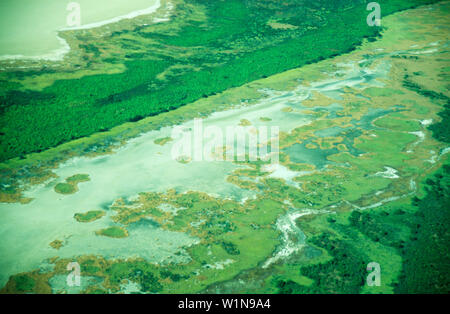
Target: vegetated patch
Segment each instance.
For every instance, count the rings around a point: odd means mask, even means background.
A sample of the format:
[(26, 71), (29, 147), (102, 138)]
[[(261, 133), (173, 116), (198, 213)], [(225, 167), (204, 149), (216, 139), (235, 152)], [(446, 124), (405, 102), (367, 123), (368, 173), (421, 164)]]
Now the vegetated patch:
[(100, 210), (95, 210), (93, 211), (89, 211), (85, 213), (76, 213), (74, 216), (75, 219), (79, 222), (88, 223), (86, 222), (91, 222), (97, 220), (101, 218), (106, 214), (104, 211)]
[(450, 224), (450, 165), (446, 164), (433, 178), (426, 181), (427, 185), (427, 195), (421, 199), (415, 198), (413, 203), (418, 209), (413, 218), (411, 226), (411, 238), (405, 245), (402, 251), (403, 259), (403, 267), (399, 282), (394, 292), (401, 293), (433, 293), (448, 294), (450, 291), (450, 280), (448, 276), (450, 272), (450, 253), (448, 249), (450, 244), (450, 233), (447, 228)]
[(71, 184), (77, 184), (82, 182), (86, 182), (90, 181), (90, 178), (88, 174), (77, 174), (67, 178), (66, 181)]
[(86, 182), (90, 181), (90, 178), (88, 174), (77, 174), (67, 178), (65, 183), (60, 183), (56, 184), (54, 188), (55, 192), (59, 193), (60, 194), (67, 195), (76, 193), (78, 190), (78, 184), (82, 182)]
[(350, 239), (334, 239), (330, 233), (324, 233), (311, 239), (309, 242), (325, 249), (334, 257), (328, 262), (302, 267), (300, 268), (301, 274), (315, 281), (306, 287), (290, 280), (285, 281), (281, 280), (277, 282), (278, 292), (284, 294), (315, 293), (359, 293), (365, 281), (364, 276), (366, 272), (365, 270), (369, 259), (352, 245)]
[(405, 93), (400, 90), (398, 90), (390, 88), (385, 87), (381, 88), (377, 87), (370, 87), (364, 90), (364, 95), (372, 97), (390, 97), (396, 95), (401, 95)]
[(252, 124), (249, 120), (245, 119), (241, 119), (239, 125), (240, 126), (245, 126), (243, 127), (247, 126), (251, 126)]
[(446, 143), (450, 143), (450, 98), (442, 93), (424, 89), (423, 87), (416, 83), (411, 80), (409, 75), (406, 74), (404, 77), (403, 86), (421, 95), (430, 99), (431, 101), (439, 103), (443, 105), (443, 110), (438, 115), (443, 119), (437, 123), (432, 124), (429, 128), (433, 133), (434, 137), (439, 140)]
[(444, 110), (439, 113), (439, 116), (443, 119), (439, 122), (431, 125), (429, 128), (433, 133), (433, 136), (437, 139), (441, 141), (446, 143), (450, 143), (450, 102), (448, 99), (447, 102), (444, 106)]
[(124, 228), (116, 226), (115, 226), (104, 229), (103, 229), (96, 231), (96, 234), (101, 236), (105, 236), (113, 238), (124, 238), (129, 236), (128, 231)]
[(125, 262), (112, 264), (106, 271), (109, 277), (109, 279), (112, 283), (117, 285), (125, 278), (139, 284), (142, 292), (152, 293), (156, 293), (162, 290), (162, 286), (158, 279), (156, 270), (154, 269), (155, 267), (145, 262), (139, 261), (134, 262)]
[(182, 164), (188, 164), (192, 161), (191, 157), (187, 156), (180, 156), (175, 160), (178, 162)]
[(294, 111), (295, 110), (291, 107), (285, 107), (281, 109), (282, 112), (289, 113)]
[(274, 29), (288, 30), (297, 29), (298, 27), (298, 26), (285, 23), (269, 22), (268, 25)]
[(31, 292), (35, 286), (35, 281), (32, 277), (25, 275), (19, 275), (15, 277), (15, 281), (16, 289), (21, 292)]
[(160, 138), (155, 140), (154, 143), (158, 145), (163, 146), (168, 143), (174, 140), (170, 137), (163, 137), (165, 138)]
[[(365, 277), (367, 273), (365, 267), (369, 261), (367, 254), (371, 254), (371, 247), (387, 252), (386, 256), (389, 260), (380, 261), (382, 270), (392, 258), (392, 248), (401, 257), (402, 269), (397, 278), (391, 278), (390, 287), (396, 293), (448, 293), (450, 289), (450, 281), (447, 275), (450, 270), (450, 254), (447, 249), (450, 242), (450, 234), (447, 229), (450, 222), (450, 165), (446, 164), (431, 178), (426, 180), (426, 196), (422, 199), (414, 197), (411, 204), (388, 204), (379, 208), (361, 211), (353, 211), (348, 218), (348, 223), (344, 224), (333, 217), (327, 219), (330, 231), (323, 231), (307, 241), (312, 244), (325, 250), (333, 259), (316, 264), (299, 267), (302, 275), (312, 279), (315, 283), (308, 285), (302, 285), (287, 278), (281, 277), (274, 283), (280, 293), (360, 293), (365, 283)], [(366, 237), (362, 243), (351, 243), (356, 239), (362, 239), (356, 234), (362, 234)], [(310, 222), (305, 224), (305, 228)]]
[(63, 242), (63, 241), (57, 239), (57, 240), (52, 241), (49, 245), (53, 248), (57, 250), (58, 250), (64, 245)]
[(410, 132), (417, 131), (421, 129), (420, 124), (418, 121), (410, 120), (406, 120), (394, 118), (389, 116), (385, 116), (373, 122), (376, 126), (396, 131), (401, 131)]
[(43, 274), (38, 270), (27, 273), (23, 273), (11, 276), (7, 284), (0, 290), (0, 294), (24, 294), (35, 293), (48, 294), (52, 292), (50, 287), (48, 281), (50, 274)]
[(77, 192), (77, 187), (71, 184), (65, 183), (59, 183), (55, 186), (54, 191), (60, 194), (73, 194)]

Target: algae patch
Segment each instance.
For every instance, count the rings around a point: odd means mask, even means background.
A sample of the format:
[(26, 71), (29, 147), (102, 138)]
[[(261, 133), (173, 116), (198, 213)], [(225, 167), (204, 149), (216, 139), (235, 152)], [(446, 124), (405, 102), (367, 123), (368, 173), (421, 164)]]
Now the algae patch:
[(70, 177), (66, 178), (66, 182), (56, 184), (55, 189), (54, 187), (55, 192), (60, 194), (67, 195), (76, 193), (78, 190), (78, 184), (82, 182), (86, 182), (90, 181), (90, 178), (88, 174), (77, 174)]
[(174, 140), (170, 137), (163, 137), (165, 138), (160, 138), (155, 140), (154, 143), (158, 145), (163, 146), (168, 143)]
[(105, 236), (113, 238), (124, 238), (129, 236), (127, 235), (129, 235), (127, 230), (121, 227), (115, 226), (104, 229), (103, 229), (96, 231), (96, 234), (100, 236)]
[(74, 215), (74, 218), (79, 222), (85, 223), (90, 222), (97, 220), (101, 218), (107, 214), (103, 211), (99, 210), (95, 211), (89, 211), (85, 213), (78, 213)]
[(63, 242), (64, 241), (59, 240), (56, 240), (52, 241), (49, 245), (53, 248), (57, 250), (58, 250), (64, 245)]

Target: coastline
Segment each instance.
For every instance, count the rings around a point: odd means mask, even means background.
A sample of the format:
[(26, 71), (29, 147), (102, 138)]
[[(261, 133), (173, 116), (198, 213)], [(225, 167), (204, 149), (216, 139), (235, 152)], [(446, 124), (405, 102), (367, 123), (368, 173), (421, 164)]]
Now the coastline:
[[(156, 0), (156, 2), (151, 6), (145, 9), (138, 10), (106, 20), (79, 26), (80, 27), (62, 28), (56, 31), (56, 36), (60, 44), (60, 48), (55, 49), (45, 54), (33, 56), (28, 56), (20, 54), (12, 55), (0, 55), (0, 61), (18, 61), (22, 60), (27, 61), (62, 61), (67, 54), (72, 50), (67, 40), (60, 36), (60, 32), (73, 31), (88, 30), (119, 22), (128, 19), (133, 19), (140, 16), (154, 14), (161, 6), (161, 0)], [(164, 22), (170, 19), (166, 18), (155, 18), (151, 21), (154, 23)], [(169, 10), (172, 8), (170, 5)]]
[(42, 55), (32, 56), (27, 56), (19, 54), (17, 55), (0, 55), (0, 61), (17, 61), (21, 60), (28, 61), (62, 61), (67, 53), (68, 54), (71, 50), (70, 46), (67, 41), (63, 38), (59, 36), (59, 30), (56, 36), (60, 43), (61, 47), (52, 51)]
[(153, 13), (158, 9), (161, 7), (161, 2), (160, 0), (156, 0), (155, 4), (145, 9), (137, 10), (127, 14), (118, 16), (107, 20), (102, 21), (79, 26), (80, 27), (73, 27), (60, 29), (59, 32), (60, 31), (83, 30), (100, 27), (106, 25), (118, 22), (125, 19), (132, 19), (139, 16), (152, 14)]

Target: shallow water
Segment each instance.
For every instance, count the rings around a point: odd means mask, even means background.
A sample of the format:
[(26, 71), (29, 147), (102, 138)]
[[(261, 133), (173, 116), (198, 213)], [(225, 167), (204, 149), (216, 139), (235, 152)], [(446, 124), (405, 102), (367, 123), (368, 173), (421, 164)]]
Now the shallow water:
[[(113, 154), (94, 158), (78, 157), (61, 164), (55, 171), (59, 178), (33, 188), (26, 192), (26, 196), (35, 198), (30, 204), (0, 204), (0, 280), (0, 286), (4, 285), (10, 275), (47, 266), (44, 260), (56, 256), (68, 258), (86, 254), (98, 254), (110, 258), (125, 258), (138, 256), (155, 263), (180, 262), (189, 258), (184, 252), (184, 247), (194, 244), (198, 240), (183, 233), (164, 231), (153, 223), (139, 223), (128, 226), (129, 238), (116, 239), (95, 235), (95, 231), (113, 225), (109, 206), (118, 198), (132, 199), (138, 192), (150, 191), (164, 192), (169, 189), (175, 189), (180, 192), (199, 191), (224, 198), (232, 198), (239, 201), (252, 196), (255, 192), (244, 190), (226, 181), (227, 176), (240, 166), (227, 161), (193, 161), (187, 164), (180, 163), (172, 158), (172, 142), (162, 146), (154, 144), (155, 139), (171, 136), (173, 128), (167, 127), (157, 131), (149, 132), (131, 140)], [(322, 91), (320, 86), (328, 91), (339, 91), (342, 87), (361, 83), (360, 76), (367, 85), (379, 83), (371, 75), (370, 79), (359, 69), (349, 68), (346, 77), (341, 78), (334, 84), (329, 80), (309, 87), (299, 86), (296, 90), (288, 92), (265, 90), (267, 95), (256, 104), (215, 113), (202, 120), (204, 128), (212, 126), (224, 129), (229, 126), (237, 126), (243, 118), (249, 120), (254, 127), (275, 126), (285, 132), (310, 123), (314, 117), (301, 112), (307, 108), (301, 105), (302, 100), (309, 98), (313, 91)], [(68, 177), (80, 173), (90, 174), (91, 181), (79, 184), (79, 191), (72, 195), (59, 195), (54, 190), (54, 186)], [(313, 155), (303, 150), (296, 153), (299, 160), (318, 165), (325, 163), (327, 155), (335, 151), (311, 150)], [(92, 223), (80, 223), (73, 219), (73, 214), (98, 209), (108, 210), (108, 215)], [(64, 240), (65, 244), (58, 252), (48, 245), (56, 239)], [(272, 175), (281, 177), (293, 182), (291, 173), (280, 170)], [(375, 75), (382, 78), (386, 73), (387, 64), (381, 64)], [(195, 122), (190, 120), (180, 127), (185, 130), (194, 130)], [(338, 106), (332, 105), (321, 109), (336, 113)], [(260, 121), (261, 116), (272, 118), (270, 122)], [(293, 112), (283, 111), (288, 107), (294, 108)]]
[(317, 136), (322, 137), (335, 137), (342, 133), (345, 129), (341, 127), (337, 126), (336, 126), (329, 128), (320, 130), (315, 132), (314, 134)]
[[(129, 238), (115, 239), (95, 235), (95, 231), (113, 225), (109, 216), (87, 224), (80, 223), (73, 219), (73, 214), (91, 210), (106, 209), (117, 199), (121, 197), (130, 198), (143, 191), (165, 191), (169, 189), (175, 189), (180, 192), (191, 190), (200, 191), (224, 198), (229, 197), (240, 200), (253, 194), (227, 182), (225, 178), (240, 166), (225, 161), (180, 163), (171, 158), (172, 145), (159, 146), (154, 143), (155, 139), (171, 136), (172, 128), (165, 128), (159, 131), (150, 132), (132, 140), (113, 154), (94, 158), (75, 158), (61, 165), (55, 172), (60, 178), (44, 185), (40, 185), (27, 192), (25, 196), (36, 198), (30, 203), (25, 205), (17, 204), (0, 204), (0, 236), (3, 240), (0, 244), (0, 285), (4, 285), (9, 275), (39, 267), (43, 260), (54, 256), (67, 257), (89, 254), (98, 254), (113, 258), (125, 258), (139, 255), (147, 260), (160, 263), (168, 260), (183, 247), (195, 243), (196, 240), (182, 233), (170, 232), (148, 225), (144, 226), (140, 225), (129, 227)], [(267, 125), (279, 124), (280, 120), (286, 121), (282, 128), (286, 131), (302, 123), (306, 123), (310, 121), (305, 115), (284, 113), (280, 110), (286, 105), (280, 100), (271, 102), (270, 98), (256, 105), (217, 113), (202, 121), (204, 128), (213, 125), (224, 129), (228, 126), (237, 126), (242, 118), (247, 118), (258, 125), (260, 116), (278, 117)], [(72, 195), (59, 195), (54, 190), (54, 186), (68, 177), (80, 173), (90, 174), (91, 181), (78, 184), (79, 191)], [(49, 243), (56, 239), (66, 240), (66, 244), (58, 252), (49, 247)], [(194, 128), (194, 122), (190, 121), (181, 127), (187, 130)], [(180, 261), (185, 256), (181, 255), (175, 262)]]
[[(359, 120), (352, 120), (353, 127), (343, 128), (336, 126), (329, 128), (320, 130), (315, 132), (315, 135), (321, 137), (342, 137), (344, 141), (340, 142), (345, 145), (349, 153), (356, 157), (365, 152), (354, 147), (354, 139), (362, 135), (362, 131), (358, 129), (371, 130), (378, 128), (372, 124), (376, 119), (393, 112), (393, 109), (377, 109), (369, 108), (368, 112)], [(318, 169), (322, 169), (328, 164), (332, 163), (327, 157), (339, 153), (338, 148), (325, 149), (321, 149), (318, 147), (313, 149), (306, 146), (310, 143), (319, 146), (310, 139), (308, 139), (301, 143), (297, 143), (283, 150), (288, 154), (291, 161), (298, 163), (305, 163), (314, 165)]]
[(56, 294), (60, 293), (73, 294), (78, 294), (90, 286), (95, 284), (99, 284), (103, 282), (103, 278), (90, 276), (83, 276), (83, 280), (80, 281), (80, 286), (74, 286), (70, 287), (67, 283), (67, 275), (57, 275), (49, 279), (49, 283), (52, 288), (52, 293)]
[(313, 149), (305, 147), (309, 143), (307, 142), (300, 143), (302, 144), (297, 143), (289, 147), (284, 150), (289, 156), (291, 161), (298, 163), (302, 163), (311, 164), (315, 166), (319, 170), (323, 169), (325, 165), (331, 163), (327, 158), (327, 157), (340, 152), (337, 148), (329, 149), (323, 149), (317, 148)]
[[(34, 57), (39, 56), (56, 57), (66, 49), (64, 42), (57, 35), (58, 30), (70, 28), (67, 22), (67, 18), (70, 13), (67, 9), (68, 4), (74, 1), (68, 0), (1, 0), (0, 5), (0, 58), (19, 56)], [(159, 7), (159, 0), (129, 0), (125, 1), (119, 0), (77, 0), (76, 3), (80, 4), (81, 26), (93, 24), (103, 24), (108, 21), (115, 21), (117, 17), (131, 16), (151, 13)]]
[(377, 129), (377, 127), (373, 125), (374, 120), (375, 120), (392, 112), (393, 112), (393, 109), (385, 109), (373, 108), (369, 108), (368, 112), (359, 120), (360, 121), (354, 120), (350, 121), (356, 126), (365, 130), (370, 130)]

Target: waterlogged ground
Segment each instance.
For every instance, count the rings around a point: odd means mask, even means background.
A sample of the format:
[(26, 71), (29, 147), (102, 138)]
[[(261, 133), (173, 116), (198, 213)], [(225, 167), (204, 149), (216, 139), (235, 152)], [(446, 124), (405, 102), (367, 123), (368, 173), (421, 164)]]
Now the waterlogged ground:
[[(297, 273), (298, 265), (318, 262), (328, 258), (323, 251), (305, 243), (313, 228), (327, 228), (321, 217), (340, 217), (354, 210), (376, 208), (388, 203), (406, 201), (420, 192), (420, 181), (447, 158), (448, 147), (432, 138), (427, 126), (437, 119), (441, 106), (424, 91), (430, 90), (448, 94), (444, 73), (447, 66), (448, 48), (446, 35), (448, 3), (399, 13), (383, 20), (386, 30), (382, 40), (367, 44), (353, 53), (284, 73), (234, 89), (192, 105), (193, 109), (226, 102), (232, 109), (213, 113), (203, 118), (202, 127), (215, 126), (224, 131), (228, 126), (278, 127), (280, 131), (279, 145), (280, 149), (279, 164), (272, 160), (251, 162), (203, 161), (173, 158), (173, 125), (145, 133), (104, 155), (75, 157), (61, 163), (53, 171), (54, 177), (25, 191), (23, 197), (31, 202), (0, 204), (0, 284), (6, 292), (46, 292), (61, 293), (84, 292), (274, 292), (273, 279), (280, 275), (307, 287), (313, 280)], [(368, 253), (391, 257), (383, 260), (390, 269), (383, 289), (366, 292), (393, 292), (389, 283), (395, 282), (402, 261), (395, 253), (377, 247)], [(76, 260), (81, 266), (83, 285), (77, 289), (65, 286), (66, 264)], [(61, 193), (56, 186), (78, 174), (88, 175), (89, 179), (76, 183), (76, 189)], [(187, 120), (180, 127), (187, 135), (195, 129), (195, 121)], [(155, 118), (150, 118), (137, 125), (152, 124)], [(177, 119), (177, 110), (164, 117)], [(188, 105), (178, 111), (190, 110)]]

